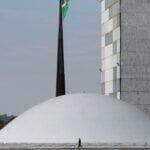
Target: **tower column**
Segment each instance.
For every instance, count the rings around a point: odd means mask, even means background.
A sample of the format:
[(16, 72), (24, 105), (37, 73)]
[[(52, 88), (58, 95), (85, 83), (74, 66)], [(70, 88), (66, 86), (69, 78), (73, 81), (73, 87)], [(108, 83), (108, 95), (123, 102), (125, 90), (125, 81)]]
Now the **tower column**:
[(66, 95), (65, 94), (65, 76), (64, 61), (64, 55), (63, 40), (63, 26), (62, 15), (62, 11), (61, 0), (60, 0), (59, 7), (59, 25), (58, 40), (58, 46), (57, 61), (57, 71), (56, 86), (56, 96)]

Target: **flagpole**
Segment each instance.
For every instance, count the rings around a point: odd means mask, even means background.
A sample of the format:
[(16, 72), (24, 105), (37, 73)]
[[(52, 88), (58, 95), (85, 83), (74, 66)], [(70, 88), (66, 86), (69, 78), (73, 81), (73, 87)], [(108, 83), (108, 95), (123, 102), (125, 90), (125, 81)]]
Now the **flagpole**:
[(63, 27), (62, 12), (61, 0), (59, 2), (59, 25), (58, 40), (58, 45), (57, 60), (57, 70), (56, 85), (56, 96), (66, 95), (65, 94), (65, 76), (64, 61), (64, 54), (63, 39)]

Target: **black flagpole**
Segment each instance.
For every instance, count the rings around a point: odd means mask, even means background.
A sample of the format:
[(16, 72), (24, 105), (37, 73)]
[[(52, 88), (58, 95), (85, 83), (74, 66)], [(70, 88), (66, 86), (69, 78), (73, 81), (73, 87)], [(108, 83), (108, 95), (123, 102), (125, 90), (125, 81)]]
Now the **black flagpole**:
[(60, 0), (59, 7), (59, 26), (58, 41), (58, 46), (57, 61), (57, 72), (56, 87), (56, 96), (66, 95), (65, 94), (65, 76), (64, 61), (64, 56), (63, 41), (63, 24), (62, 15), (62, 11), (61, 0)]

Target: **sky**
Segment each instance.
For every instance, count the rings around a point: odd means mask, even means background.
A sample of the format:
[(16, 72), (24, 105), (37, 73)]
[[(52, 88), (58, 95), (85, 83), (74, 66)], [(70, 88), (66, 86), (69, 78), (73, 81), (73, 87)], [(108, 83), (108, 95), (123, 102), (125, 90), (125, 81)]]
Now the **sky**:
[[(35, 105), (41, 102), (43, 102), (55, 96), (56, 65), (57, 47), (58, 23), (58, 0), (0, 0), (0, 114), (4, 113), (18, 115)], [(68, 94), (72, 93), (91, 92), (100, 93), (100, 75), (99, 71), (100, 61), (100, 5), (98, 0), (70, 0), (70, 8), (64, 23), (64, 38), (66, 85), (66, 90)]]

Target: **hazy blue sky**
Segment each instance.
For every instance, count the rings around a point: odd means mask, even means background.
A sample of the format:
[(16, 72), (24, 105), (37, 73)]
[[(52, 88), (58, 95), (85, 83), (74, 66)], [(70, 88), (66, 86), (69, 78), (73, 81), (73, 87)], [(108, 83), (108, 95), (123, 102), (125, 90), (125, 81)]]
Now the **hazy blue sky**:
[[(55, 96), (55, 86), (56, 64), (57, 41), (58, 7), (58, 0), (0, 0), (0, 113), (8, 113), (19, 114), (36, 104)], [(65, 56), (67, 91), (68, 93), (81, 92), (100, 92), (100, 78), (99, 74), (100, 56), (100, 5), (98, 0), (71, 0), (69, 11), (64, 24), (65, 52)]]

